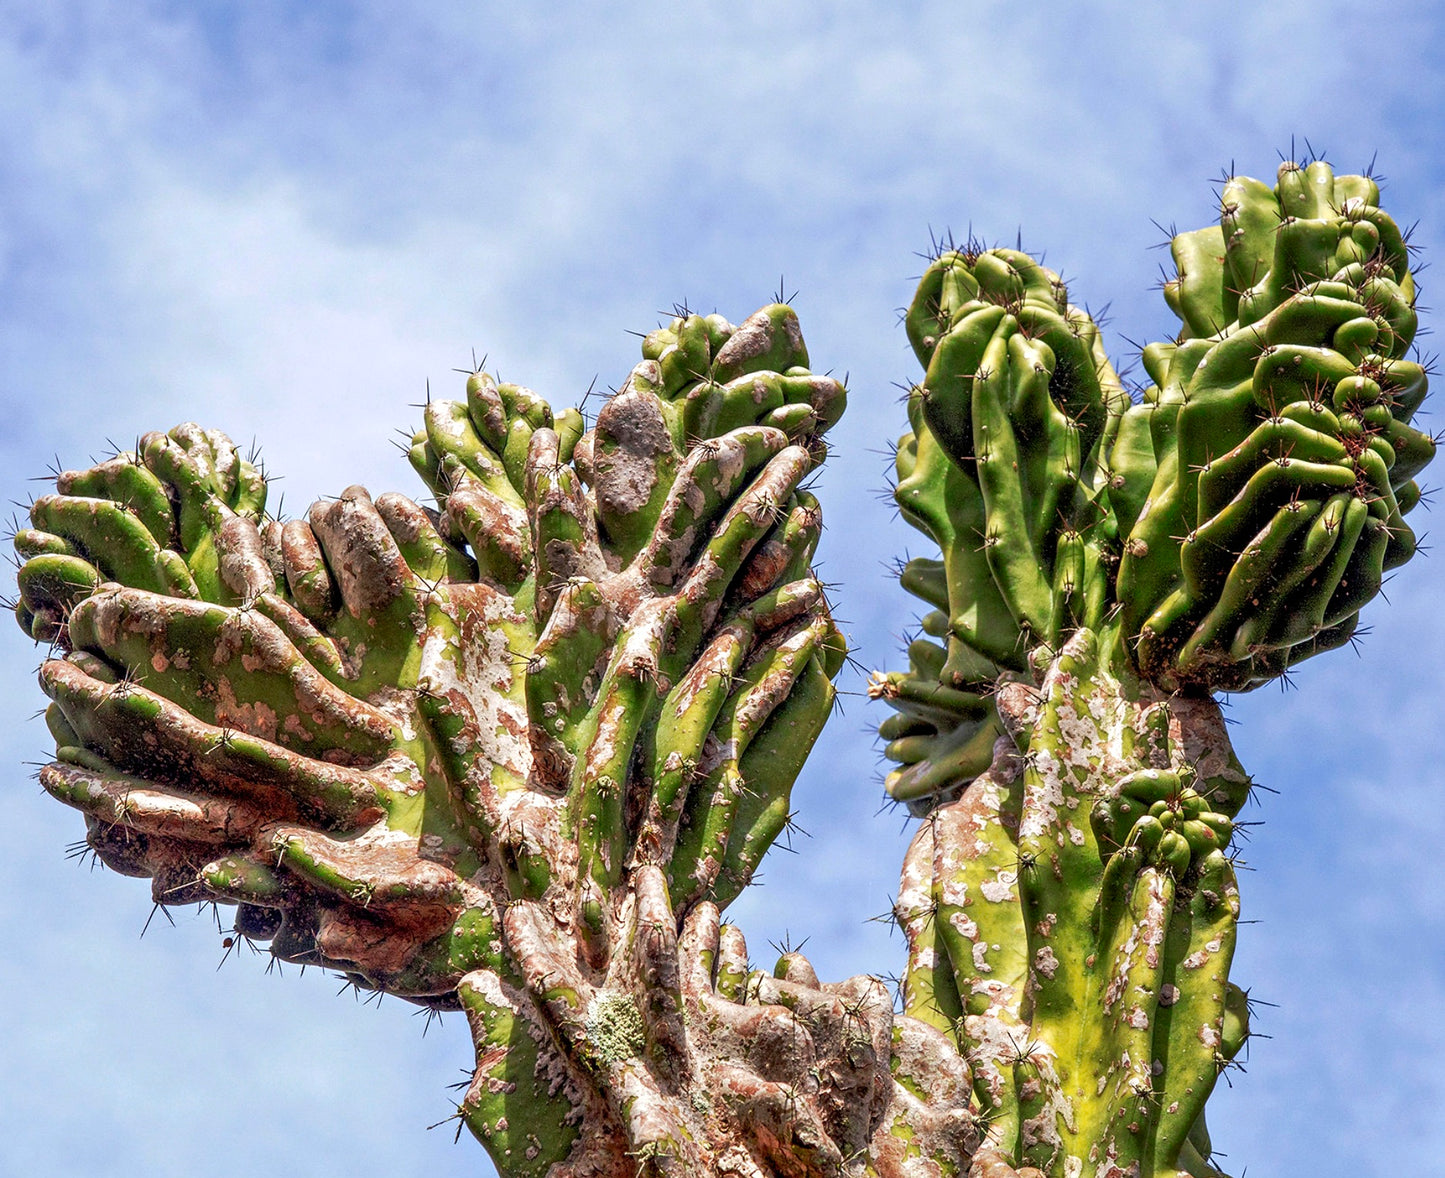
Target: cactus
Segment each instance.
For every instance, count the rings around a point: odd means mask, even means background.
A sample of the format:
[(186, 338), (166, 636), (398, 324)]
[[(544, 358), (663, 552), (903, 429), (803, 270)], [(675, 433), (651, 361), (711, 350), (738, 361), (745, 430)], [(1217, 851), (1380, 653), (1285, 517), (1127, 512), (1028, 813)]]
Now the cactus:
[(1177, 339), (1143, 349), (1151, 387), (1131, 399), (1099, 347), (1097, 328), (1051, 271), (1015, 249), (951, 248), (934, 259), (906, 316), (909, 339), (927, 374), (908, 396), (910, 431), (897, 445), (895, 497), (905, 518), (936, 541), (942, 559), (914, 559), (899, 569), (902, 586), (929, 605), (905, 672), (875, 673), (869, 691), (894, 709), (879, 729), (891, 761), (886, 790), (924, 820), (908, 852), (895, 911), (910, 943), (903, 1011), (953, 1036), (970, 1065), (985, 1132), (974, 1172), (1214, 1177), (1204, 1101), (1249, 1034), (1248, 1002), (1228, 976), (1240, 904), (1231, 858), (1233, 821), (1252, 786), (1233, 754), (1213, 692), (1249, 690), (1352, 638), (1360, 610), (1416, 545), (1403, 517), (1421, 497), (1414, 479), (1436, 444), (1409, 424), (1426, 391), (1426, 372), (1406, 355), (1417, 327), (1408, 251), (1372, 180), (1313, 163), (1282, 165), (1274, 188), (1241, 176), (1224, 182), (1218, 225), (1172, 238), (1178, 274), (1163, 290), (1182, 325)]
[[(265, 516), (265, 480), (222, 434), (185, 425), (87, 471), (62, 473), (21, 534), (20, 624), (56, 650), (40, 671), (58, 752), (40, 776), (49, 793), (82, 811), (98, 858), (124, 873), (149, 877), (158, 904), (213, 900), (236, 905), (235, 929), (283, 959), (335, 968), (357, 985), (468, 1014), (479, 1066), (459, 1112), (506, 1173), (542, 1174), (557, 1165), (610, 1171), (642, 1152), (667, 1170), (700, 1163), (724, 1128), (772, 1118), (799, 1061), (737, 1060), (729, 1075), (694, 1083), (712, 1045), (773, 1016), (749, 996), (744, 940), (718, 919), (788, 820), (790, 785), (830, 710), (844, 647), (809, 565), (822, 521), (805, 484), (846, 401), (840, 383), (811, 373), (794, 312), (772, 305), (735, 327), (718, 316), (683, 315), (645, 341), (644, 358), (587, 431), (577, 410), (556, 413), (532, 391), (473, 373), (463, 401), (431, 401), (409, 456), (437, 497), (437, 510), (356, 487), (286, 523)], [(850, 1069), (873, 1081), (852, 1040), (890, 1012), (875, 983), (860, 979), (821, 991), (784, 1023), (816, 1027), (819, 1056), (851, 1046)]]
[(903, 672), (875, 673), (868, 693), (886, 701), (887, 793), (923, 820), (907, 852), (895, 913), (909, 944), (898, 1009), (877, 977), (823, 983), (801, 953), (785, 951), (770, 974), (751, 969), (744, 935), (721, 917), (789, 821), (789, 790), (831, 710), (845, 646), (811, 566), (822, 516), (808, 485), (847, 397), (840, 382), (812, 372), (795, 314), (775, 303), (737, 325), (680, 309), (591, 424), (481, 370), (468, 376), (464, 401), (430, 401), (407, 453), (437, 506), (352, 487), (293, 521), (269, 517), (265, 476), (220, 433), (186, 424), (87, 470), (62, 473), (18, 536), (21, 627), (52, 649), (40, 672), (57, 752), (41, 784), (84, 815), (89, 846), (114, 870), (151, 879), (155, 902), (234, 905), (236, 933), (285, 960), (335, 969), (355, 986), (466, 1014), (477, 1065), (456, 1112), (508, 1178), (638, 1174), (1034, 1178), (1215, 1176), (1204, 1103), (1249, 1036), (1249, 1002), (1228, 976), (1241, 905), (1231, 858), (1235, 819), (1252, 786), (1232, 752), (1213, 692), (1247, 690), (1350, 638), (1360, 610), (1416, 545), (1405, 521), (1435, 443), (1409, 424), (1425, 393), (1425, 371), (1406, 357), (1416, 326), (1409, 255), (1372, 182), (1315, 163), (1282, 166), (1276, 186), (1229, 178), (1217, 226), (1173, 238), (1178, 275), (1163, 292), (1183, 324), (1177, 340), (1144, 349), (1152, 385), (1136, 402), (1110, 365), (1097, 326), (1054, 273), (1020, 250), (949, 247), (931, 263), (905, 320), (924, 377), (910, 393), (894, 491), (901, 511), (940, 551), (900, 566), (902, 586), (929, 606)]

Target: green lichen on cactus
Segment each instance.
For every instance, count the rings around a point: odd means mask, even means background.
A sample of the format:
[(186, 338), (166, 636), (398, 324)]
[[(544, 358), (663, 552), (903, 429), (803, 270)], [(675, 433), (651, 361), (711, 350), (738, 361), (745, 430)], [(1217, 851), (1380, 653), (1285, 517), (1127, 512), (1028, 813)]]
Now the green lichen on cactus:
[(987, 1130), (973, 1169), (998, 1175), (1215, 1176), (1203, 1104), (1248, 1035), (1248, 1003), (1228, 975), (1240, 905), (1232, 865), (1233, 820), (1251, 787), (1233, 755), (1212, 692), (1250, 689), (1353, 635), (1360, 610), (1416, 545), (1403, 517), (1420, 498), (1415, 476), (1434, 454), (1434, 441), (1409, 425), (1427, 389), (1424, 368), (1406, 356), (1417, 327), (1408, 252), (1372, 181), (1315, 163), (1282, 165), (1275, 188), (1237, 176), (1222, 185), (1220, 224), (1172, 239), (1178, 275), (1163, 291), (1183, 324), (1177, 340), (1143, 350), (1152, 385), (1136, 403), (1124, 395), (1087, 316), (1071, 307), (1058, 277), (1016, 250), (946, 250), (929, 267), (907, 316), (908, 336), (927, 373), (908, 398), (909, 432), (897, 446), (895, 498), (904, 517), (939, 545), (941, 559), (913, 559), (899, 570), (903, 587), (930, 606), (904, 672), (875, 674), (869, 690), (894, 710), (882, 724), (890, 796), (925, 818), (909, 851), (895, 911), (911, 949), (902, 987), (906, 1013), (954, 1037), (972, 1069), (974, 1098)]

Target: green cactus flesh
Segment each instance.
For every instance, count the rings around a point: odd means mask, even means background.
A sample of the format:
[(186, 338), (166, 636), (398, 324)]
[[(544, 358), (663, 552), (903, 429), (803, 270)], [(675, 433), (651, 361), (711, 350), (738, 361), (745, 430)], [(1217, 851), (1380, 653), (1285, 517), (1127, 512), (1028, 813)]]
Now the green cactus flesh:
[(1145, 364), (1154, 382), (1120, 428), (1135, 440), (1113, 459), (1113, 476), (1121, 483), (1119, 533), (1124, 539), (1116, 588), (1126, 631), (1136, 637), (1140, 673), (1164, 686), (1194, 684), (1239, 691), (1274, 678), (1307, 656), (1348, 642), (1362, 608), (1378, 591), (1384, 574), (1410, 558), (1416, 539), (1403, 517), (1420, 499), (1415, 476), (1434, 454), (1434, 440), (1409, 424), (1426, 392), (1426, 373), (1407, 354), (1415, 334), (1414, 285), (1402, 233), (1378, 205), (1378, 187), (1364, 176), (1337, 177), (1319, 160), (1304, 168), (1286, 163), (1273, 191), (1248, 178), (1231, 179), (1222, 190), (1220, 227), (1174, 238), (1180, 274), (1164, 291), (1185, 325), (1176, 341), (1146, 348)]

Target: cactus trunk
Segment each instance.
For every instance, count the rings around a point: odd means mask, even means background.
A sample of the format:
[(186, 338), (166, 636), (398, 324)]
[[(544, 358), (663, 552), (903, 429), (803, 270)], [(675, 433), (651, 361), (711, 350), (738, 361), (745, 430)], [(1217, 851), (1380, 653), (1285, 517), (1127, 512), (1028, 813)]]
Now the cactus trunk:
[(1218, 706), (1208, 699), (1171, 697), (1139, 681), (1110, 651), (1110, 636), (1079, 629), (1035, 676), (1004, 676), (994, 694), (1003, 730), (991, 763), (956, 800), (937, 806), (922, 822), (906, 856), (896, 914), (909, 939), (904, 1012), (956, 1036), (970, 1065), (987, 1147), (1049, 1175), (1212, 1174), (1202, 1108), (1217, 1079), (1243, 1043), (1230, 1016), (1240, 997), (1227, 978), (1240, 905), (1228, 848), (1233, 816), (1248, 795), (1249, 782), (1231, 752)]

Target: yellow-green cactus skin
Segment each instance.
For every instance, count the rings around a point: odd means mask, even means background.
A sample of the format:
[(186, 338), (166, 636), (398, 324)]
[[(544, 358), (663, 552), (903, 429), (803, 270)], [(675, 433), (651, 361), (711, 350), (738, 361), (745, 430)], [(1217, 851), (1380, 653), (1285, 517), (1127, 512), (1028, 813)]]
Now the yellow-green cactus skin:
[(1182, 326), (1176, 339), (1143, 349), (1151, 386), (1130, 397), (1102, 352), (1097, 328), (1051, 271), (1015, 249), (951, 248), (935, 257), (906, 316), (909, 339), (925, 373), (908, 397), (909, 432), (897, 445), (895, 496), (903, 516), (937, 543), (940, 557), (914, 559), (900, 569), (903, 587), (929, 605), (905, 672), (875, 673), (869, 692), (894, 710), (882, 724), (890, 796), (925, 818), (908, 853), (895, 912), (910, 941), (903, 1010), (953, 1037), (970, 1066), (983, 1138), (974, 1173), (1072, 1178), (1215, 1178), (1203, 1105), (1248, 1036), (1248, 1003), (1228, 975), (1240, 908), (1232, 861), (1234, 821), (1251, 785), (1232, 753), (1214, 692), (1248, 690), (1349, 639), (1383, 575), (1413, 554), (1416, 539), (1403, 518), (1421, 498), (1415, 479), (1436, 443), (1410, 424), (1426, 393), (1426, 371), (1408, 354), (1417, 326), (1408, 250), (1372, 179), (1286, 162), (1273, 187), (1242, 176), (1223, 182), (1218, 224), (1172, 238), (1177, 274), (1163, 289)]

